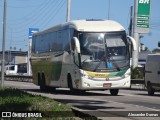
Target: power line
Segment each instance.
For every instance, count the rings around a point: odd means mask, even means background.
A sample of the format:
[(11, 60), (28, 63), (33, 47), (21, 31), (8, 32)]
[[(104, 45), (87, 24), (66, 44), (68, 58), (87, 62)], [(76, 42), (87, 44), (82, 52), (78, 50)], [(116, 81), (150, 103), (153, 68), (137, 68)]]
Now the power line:
[[(52, 5), (49, 3), (54, 1), (52, 0), (53, 1), (49, 0), (48, 1), (46, 0), (46, 1), (40, 4), (41, 5), (37, 7), (27, 14), (20, 18), (18, 18), (14, 20), (11, 21), (13, 22), (14, 21), (15, 22), (16, 21), (16, 24), (14, 23), (10, 23), (10, 25), (16, 25), (24, 24), (24, 22), (23, 22), (24, 20), (24, 17), (25, 19), (27, 15), (27, 19), (32, 19), (34, 17), (38, 17), (36, 15), (42, 14), (40, 13), (46, 10), (45, 9), (49, 8), (48, 7), (48, 5)], [(21, 21), (22, 19), (23, 21), (21, 22), (17, 22), (17, 21)]]
[[(50, 7), (47, 7), (49, 8), (45, 11), (46, 12), (42, 14), (38, 17), (41, 19), (37, 19), (39, 20), (33, 23), (35, 24), (32, 23), (33, 26), (37, 26), (38, 24), (42, 27), (44, 23), (45, 25), (46, 21), (47, 20), (51, 17), (54, 16), (54, 10), (55, 12), (57, 8), (60, 9), (58, 8), (60, 4), (61, 4), (63, 0), (59, 1), (61, 0), (58, 0), (58, 2), (55, 1), (55, 3), (52, 2)], [(54, 6), (53, 7), (53, 5), (54, 5)], [(47, 18), (47, 19), (46, 20), (46, 18)], [(35, 18), (35, 20), (36, 20), (36, 19)]]
[[(52, 6), (49, 7), (49, 9), (47, 9), (47, 12), (43, 12), (41, 16), (37, 17), (38, 19), (38, 22), (35, 18), (35, 20), (32, 19), (33, 22), (30, 21), (31, 24), (30, 25), (33, 26), (37, 25), (37, 27), (39, 23), (40, 27), (44, 28), (44, 26), (45, 28), (48, 23), (49, 25), (49, 22), (53, 20), (60, 10), (64, 5), (66, 1), (62, 0), (59, 2), (60, 3), (54, 4), (54, 6), (56, 5), (56, 8), (55, 6), (54, 9), (53, 8), (53, 3), (52, 5), (51, 3)], [(24, 28), (26, 27), (23, 26), (24, 30), (23, 28), (23, 30), (21, 29), (17, 31), (12, 33), (16, 33), (17, 34), (27, 32), (25, 31), (29, 30)], [(15, 38), (19, 38), (26, 37), (27, 39), (27, 34), (22, 34), (18, 36), (16, 37), (17, 36), (13, 36), (14, 40)], [(47, 20), (46, 22), (46, 17), (45, 17), (46, 15), (48, 19)], [(44, 19), (43, 20), (38, 18), (40, 18), (40, 17)], [(25, 25), (27, 28), (28, 28), (27, 25)], [(28, 23), (27, 24), (29, 25)]]
[[(49, 2), (47, 6), (46, 6), (38, 12), (38, 14), (35, 13), (35, 15), (33, 15), (32, 19), (29, 20), (29, 21), (21, 23), (21, 24), (16, 25), (17, 28), (19, 25), (20, 29), (16, 30), (16, 32), (13, 31), (13, 33), (14, 33), (18, 34), (23, 32), (26, 31), (26, 26), (28, 29), (28, 26), (35, 26), (39, 23), (44, 19), (46, 19), (45, 15), (46, 17), (50, 12), (53, 8), (54, 11), (53, 7), (54, 9), (53, 4), (55, 7), (56, 3), (55, 4), (53, 0), (51, 1), (49, 0)], [(44, 20), (43, 22), (45, 22)], [(23, 27), (20, 27), (21, 26)]]
[(56, 16), (60, 11), (62, 7), (63, 7), (66, 2), (67, 1), (62, 0), (58, 5), (53, 16), (49, 19), (48, 19), (47, 23), (46, 21), (44, 25), (42, 25), (42, 28), (44, 28), (48, 25), (46, 24), (49, 24), (49, 22), (51, 22)]

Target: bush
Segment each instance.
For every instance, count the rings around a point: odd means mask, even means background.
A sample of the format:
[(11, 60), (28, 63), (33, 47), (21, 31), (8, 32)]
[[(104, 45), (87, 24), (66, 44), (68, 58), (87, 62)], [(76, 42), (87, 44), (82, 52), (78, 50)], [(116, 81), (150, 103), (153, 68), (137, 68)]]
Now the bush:
[(144, 67), (134, 67), (136, 68), (131, 68), (131, 79), (144, 79)]

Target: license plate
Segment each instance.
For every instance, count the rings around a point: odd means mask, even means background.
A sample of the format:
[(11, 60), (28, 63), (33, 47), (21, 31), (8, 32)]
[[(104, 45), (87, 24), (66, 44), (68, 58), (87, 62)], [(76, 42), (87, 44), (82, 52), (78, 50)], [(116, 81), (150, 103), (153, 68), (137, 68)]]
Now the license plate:
[(105, 83), (104, 82), (103, 87), (110, 88), (112, 85), (112, 83)]

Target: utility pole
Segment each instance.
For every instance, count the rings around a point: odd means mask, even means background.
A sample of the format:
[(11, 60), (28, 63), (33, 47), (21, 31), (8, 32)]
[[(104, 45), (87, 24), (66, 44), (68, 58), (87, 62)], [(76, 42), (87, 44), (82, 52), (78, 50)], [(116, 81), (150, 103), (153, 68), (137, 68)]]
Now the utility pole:
[(137, 48), (137, 50), (133, 51), (132, 58), (132, 64), (133, 68), (137, 67), (138, 65), (139, 51), (139, 46), (140, 42), (139, 38), (139, 34), (136, 29), (137, 22), (136, 24), (137, 20), (137, 16), (138, 6), (137, 7), (138, 0), (135, 0), (134, 9), (134, 25), (133, 36), (136, 42)]
[(70, 7), (71, 1), (69, 0), (67, 0), (67, 15), (66, 22), (69, 22), (70, 20)]
[(108, 0), (108, 21), (110, 18), (110, 0)]
[(31, 66), (30, 60), (31, 58), (31, 51), (32, 43), (32, 39), (29, 39), (28, 48), (28, 58), (27, 63), (28, 65), (27, 68), (28, 69), (27, 72), (30, 77), (32, 75)]
[[(129, 36), (132, 36), (133, 34), (132, 30), (134, 29), (132, 29), (133, 25), (133, 6), (131, 6), (130, 9), (130, 21), (128, 29), (129, 33)], [(133, 48), (131, 41), (129, 44), (130, 44), (130, 50), (134, 49)], [(133, 54), (131, 50), (130, 57), (133, 58), (132, 56)]]
[(131, 6), (130, 11), (130, 18), (129, 31), (129, 36), (132, 36), (132, 27), (133, 21), (132, 23), (133, 19), (133, 6)]
[(3, 35), (2, 48), (2, 57), (1, 64), (2, 62), (1, 69), (1, 86), (3, 89), (4, 83), (4, 76), (5, 62), (5, 46), (6, 32), (6, 0), (4, 0), (4, 7), (3, 20)]

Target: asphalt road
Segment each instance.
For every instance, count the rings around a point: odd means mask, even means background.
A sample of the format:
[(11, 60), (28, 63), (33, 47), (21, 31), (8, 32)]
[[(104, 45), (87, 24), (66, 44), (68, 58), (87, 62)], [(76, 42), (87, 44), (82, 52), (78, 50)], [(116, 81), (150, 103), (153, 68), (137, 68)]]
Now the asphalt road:
[(73, 106), (78, 110), (91, 115), (95, 116), (99, 119), (111, 119), (109, 120), (115, 119), (122, 120), (128, 119), (141, 120), (149, 120), (153, 119), (156, 120), (160, 120), (160, 93), (155, 93), (155, 96), (149, 96), (147, 95), (147, 91), (137, 90), (120, 90), (118, 96), (111, 96), (109, 92), (110, 91), (91, 91), (87, 92), (84, 94), (75, 95), (71, 95), (68, 89), (62, 89), (58, 88), (57, 90), (53, 92), (49, 92), (41, 93), (38, 86), (34, 85), (35, 84), (25, 82), (5, 81), (5, 86), (10, 86), (25, 90), (33, 94), (36, 94), (52, 98), (57, 101), (72, 105)]

